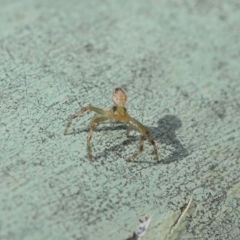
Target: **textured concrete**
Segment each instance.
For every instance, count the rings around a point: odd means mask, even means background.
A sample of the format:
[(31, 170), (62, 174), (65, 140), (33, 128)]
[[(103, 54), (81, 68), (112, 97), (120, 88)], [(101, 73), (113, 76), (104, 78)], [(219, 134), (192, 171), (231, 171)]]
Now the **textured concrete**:
[[(192, 197), (192, 203), (184, 218), (174, 230), (169, 239), (235, 240), (240, 239), (240, 101), (240, 1), (211, 0), (207, 1), (180, 0), (142, 1), (95, 0), (91, 1), (1, 0), (0, 16), (0, 185), (0, 239), (15, 240), (70, 239), (89, 240), (121, 240), (130, 238), (139, 224), (138, 219), (148, 215), (152, 219), (143, 240), (164, 239), (181, 212), (181, 208)], [(74, 120), (67, 136), (62, 134), (69, 116), (88, 104), (103, 108), (112, 107), (111, 92), (118, 86), (124, 87), (128, 95), (127, 109), (130, 114), (148, 127), (156, 142), (162, 162), (155, 164), (152, 146), (145, 140), (145, 151), (134, 162), (128, 163), (123, 160), (139, 149), (139, 133), (133, 130), (129, 139), (125, 136), (126, 126), (103, 124), (97, 127), (92, 140), (94, 160), (90, 162), (87, 157), (86, 142), (88, 124), (94, 113), (86, 114), (82, 117)]]

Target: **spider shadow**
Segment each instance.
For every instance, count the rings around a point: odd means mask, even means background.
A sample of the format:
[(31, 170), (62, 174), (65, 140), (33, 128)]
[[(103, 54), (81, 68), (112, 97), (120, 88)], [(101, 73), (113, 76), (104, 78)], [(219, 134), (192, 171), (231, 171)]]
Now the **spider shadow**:
[[(155, 165), (159, 163), (163, 164), (167, 164), (172, 162), (179, 161), (189, 155), (188, 151), (183, 146), (176, 136), (176, 130), (182, 126), (182, 123), (180, 119), (173, 115), (167, 115), (162, 118), (158, 120), (158, 127), (152, 127), (146, 126), (149, 130), (151, 132), (152, 136), (156, 142), (165, 145), (171, 146), (174, 150), (170, 155), (158, 162), (141, 161), (135, 160), (131, 162), (139, 163), (146, 163), (150, 164)], [(130, 131), (130, 136), (120, 144), (113, 146), (109, 148), (105, 148), (102, 153), (97, 155), (96, 158), (104, 157), (108, 157), (110, 152), (115, 152), (117, 155), (122, 156), (122, 152), (124, 152), (126, 146), (132, 143), (139, 143), (136, 147), (136, 151), (138, 151), (139, 147), (140, 136), (133, 136)], [(119, 126), (99, 129), (100, 131), (113, 130), (120, 130), (124, 129), (127, 130), (127, 127), (123, 125), (117, 125)], [(146, 138), (144, 146), (148, 142)], [(161, 153), (161, 149), (159, 149), (159, 153)]]
[[(167, 115), (162, 118), (158, 120), (158, 126), (156, 127), (149, 127), (150, 132), (152, 133), (153, 137), (156, 141), (157, 142), (161, 144), (170, 146), (174, 149), (171, 153), (170, 155), (160, 161), (160, 163), (166, 164), (172, 162), (179, 161), (188, 156), (189, 154), (186, 148), (185, 149), (179, 140), (178, 140), (176, 135), (176, 131), (181, 128), (182, 124), (181, 120), (177, 117), (173, 115)], [(161, 152), (161, 150), (158, 151)]]

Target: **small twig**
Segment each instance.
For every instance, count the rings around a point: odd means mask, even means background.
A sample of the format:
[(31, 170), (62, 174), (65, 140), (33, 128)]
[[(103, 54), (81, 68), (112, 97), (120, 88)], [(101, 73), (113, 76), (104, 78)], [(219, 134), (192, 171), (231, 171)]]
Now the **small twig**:
[(186, 203), (181, 207), (180, 208), (181, 213), (180, 214), (174, 223), (171, 227), (169, 231), (169, 233), (166, 237), (165, 239), (167, 240), (169, 237), (170, 236), (171, 236), (174, 231), (174, 229), (176, 229), (179, 225), (185, 215), (189, 208), (191, 204), (192, 200), (192, 198), (190, 198), (187, 203)]

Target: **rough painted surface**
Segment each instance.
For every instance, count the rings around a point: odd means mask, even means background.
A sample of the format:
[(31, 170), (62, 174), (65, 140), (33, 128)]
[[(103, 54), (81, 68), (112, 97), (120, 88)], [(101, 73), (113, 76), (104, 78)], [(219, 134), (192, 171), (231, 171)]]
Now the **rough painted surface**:
[[(148, 214), (151, 218), (151, 222), (143, 239), (147, 240), (164, 239), (181, 212), (180, 208), (192, 197), (192, 205), (183, 221), (171, 236), (171, 239), (208, 239), (212, 240), (229, 239), (233, 240), (240, 239), (240, 171), (240, 67), (240, 6), (239, 1), (191, 1), (166, 0), (158, 1), (73, 1), (43, 1), (1, 1), (0, 18), (0, 164), (0, 239), (16, 240), (69, 239), (93, 240), (98, 239), (128, 239), (139, 224), (138, 219)], [(112, 107), (111, 95), (114, 87), (123, 87), (128, 95), (127, 108), (130, 114), (148, 127), (156, 141), (162, 161), (158, 164), (155, 163), (151, 145), (145, 140), (145, 151), (134, 162), (128, 163), (123, 160), (139, 148), (139, 133), (132, 131), (129, 140), (125, 136), (126, 128), (119, 125), (104, 124), (98, 127), (92, 138), (94, 161), (88, 161), (86, 147), (87, 127), (93, 113), (74, 120), (69, 135), (64, 136), (63, 132), (69, 116), (88, 104), (105, 108)]]

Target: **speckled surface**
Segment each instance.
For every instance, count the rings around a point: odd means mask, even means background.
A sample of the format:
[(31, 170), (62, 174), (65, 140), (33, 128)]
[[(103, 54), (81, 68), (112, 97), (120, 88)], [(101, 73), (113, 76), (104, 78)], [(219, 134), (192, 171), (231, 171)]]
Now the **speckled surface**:
[[(121, 240), (129, 238), (139, 224), (138, 219), (146, 214), (152, 218), (143, 240), (164, 239), (181, 212), (180, 208), (192, 197), (192, 204), (184, 219), (168, 239), (184, 239), (235, 240), (240, 239), (240, 96), (240, 6), (239, 1), (180, 1), (176, 0), (146, 1), (66, 1), (60, 0), (55, 2), (22, 0), (18, 1), (1, 1), (0, 18), (0, 162), (0, 239), (15, 240), (69, 239), (88, 240)], [(104, 108), (112, 107), (111, 92), (118, 86), (124, 87), (128, 95), (127, 109), (130, 114), (148, 127), (156, 141), (161, 162), (155, 164), (152, 146), (145, 140), (145, 151), (134, 162), (128, 163), (123, 160), (139, 148), (139, 133), (132, 131), (130, 139), (126, 138), (124, 126), (105, 124), (98, 126), (92, 140), (94, 160), (90, 162), (87, 157), (86, 143), (88, 123), (94, 113), (86, 114), (82, 117), (74, 120), (67, 136), (62, 134), (69, 116), (88, 104)]]

